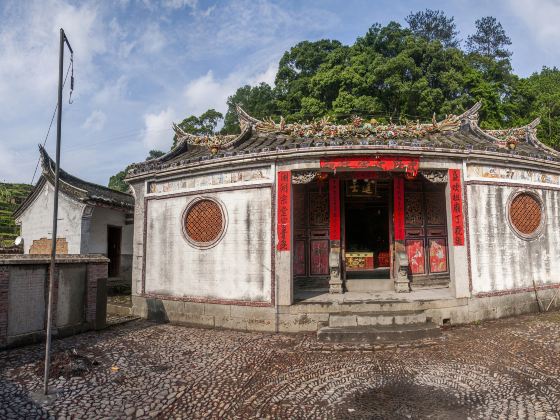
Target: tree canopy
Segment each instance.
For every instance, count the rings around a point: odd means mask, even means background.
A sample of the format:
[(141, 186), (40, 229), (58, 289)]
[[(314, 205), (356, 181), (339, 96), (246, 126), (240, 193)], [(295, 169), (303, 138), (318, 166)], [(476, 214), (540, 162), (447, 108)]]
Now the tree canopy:
[(421, 11), (409, 14), (405, 19), (412, 33), (429, 41), (439, 40), (445, 46), (458, 48), (460, 43), (457, 38), (458, 32), (453, 17), (449, 18), (440, 10), (436, 10), (426, 9), (425, 11)]
[(481, 125), (486, 128), (504, 128), (525, 124), (539, 115), (543, 120), (538, 129), (541, 140), (552, 146), (560, 146), (560, 70), (547, 67), (525, 79), (513, 74), (510, 60), (512, 53), (508, 49), (511, 41), (501, 23), (491, 16), (479, 18), (474, 24), (473, 31), (462, 44), (453, 18), (447, 16), (440, 10), (426, 10), (408, 14), (405, 20), (407, 25), (391, 22), (386, 25), (374, 24), (350, 46), (335, 40), (301, 41), (285, 52), (279, 61), (274, 86), (264, 83), (242, 86), (227, 99), (227, 111), (225, 117), (212, 108), (199, 116), (190, 115), (178, 125), (185, 131), (194, 134), (211, 134), (220, 129), (223, 134), (239, 133), (236, 108), (237, 104), (258, 119), (284, 117), (288, 122), (312, 120), (327, 116), (338, 122), (347, 121), (355, 115), (384, 122), (428, 121), (435, 114), (439, 119), (450, 113), (459, 114), (478, 101), (482, 101)]

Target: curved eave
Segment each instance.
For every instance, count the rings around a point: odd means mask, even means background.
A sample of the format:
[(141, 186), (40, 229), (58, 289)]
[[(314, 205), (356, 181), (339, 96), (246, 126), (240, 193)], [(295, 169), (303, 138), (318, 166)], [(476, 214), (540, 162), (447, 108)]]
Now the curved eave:
[[(175, 159), (188, 152), (189, 148), (201, 148), (206, 146), (188, 144), (187, 138), (182, 138), (179, 142), (172, 150), (158, 158), (143, 162), (131, 164), (132, 169), (144, 167), (150, 165), (168, 162)], [(227, 150), (237, 146), (251, 136), (252, 132), (252, 126), (248, 124), (242, 126), (242, 130), (240, 134), (227, 143), (221, 146), (221, 149)], [(128, 180), (132, 177), (127, 173), (124, 180)]]
[(156, 176), (167, 176), (179, 172), (195, 172), (230, 167), (234, 164), (244, 164), (258, 162), (270, 162), (280, 160), (290, 161), (311, 158), (318, 158), (330, 156), (359, 155), (369, 155), (373, 154), (392, 155), (398, 154), (431, 158), (464, 159), (479, 159), (488, 161), (524, 164), (531, 163), (540, 167), (544, 165), (555, 171), (560, 171), (560, 159), (544, 159), (540, 156), (526, 153), (506, 152), (498, 152), (496, 147), (488, 147), (484, 149), (474, 148), (461, 149), (379, 145), (342, 145), (340, 146), (305, 146), (283, 149), (277, 149), (266, 151), (257, 151), (238, 153), (233, 156), (228, 156), (197, 159), (193, 161), (177, 162), (167, 167), (154, 169), (144, 173), (130, 175), (129, 181), (139, 180)]

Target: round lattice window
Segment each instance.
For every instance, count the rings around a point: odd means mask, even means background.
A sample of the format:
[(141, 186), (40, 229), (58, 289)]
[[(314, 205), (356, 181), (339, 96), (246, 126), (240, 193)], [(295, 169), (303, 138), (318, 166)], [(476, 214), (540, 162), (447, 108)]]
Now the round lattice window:
[(529, 239), (534, 238), (539, 235), (542, 229), (544, 220), (543, 206), (539, 197), (532, 193), (528, 192), (521, 192), (512, 196), (509, 205), (509, 220), (515, 232), (524, 239)]
[(225, 213), (222, 205), (213, 199), (207, 198), (200, 198), (192, 201), (186, 209), (183, 215), (183, 231), (186, 238), (192, 245), (201, 248), (208, 248), (214, 246), (222, 237), (225, 231), (226, 223)]

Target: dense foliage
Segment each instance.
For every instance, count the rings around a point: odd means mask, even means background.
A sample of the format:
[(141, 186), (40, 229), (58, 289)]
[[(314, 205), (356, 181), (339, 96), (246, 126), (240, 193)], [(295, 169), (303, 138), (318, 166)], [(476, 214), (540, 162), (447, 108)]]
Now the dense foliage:
[[(130, 165), (125, 168), (125, 169), (110, 177), (108, 187), (115, 190), (123, 192), (129, 192), (129, 188), (127, 183), (124, 180), (129, 169)], [(146, 157), (146, 161), (154, 159), (162, 156), (165, 154), (163, 151), (155, 150), (150, 150), (148, 156)]]
[[(256, 118), (272, 117), (276, 119), (282, 116), (289, 122), (310, 120), (328, 116), (334, 121), (345, 122), (355, 115), (383, 122), (429, 121), (434, 113), (440, 119), (451, 113), (459, 114), (478, 101), (482, 101), (481, 126), (488, 128), (504, 128), (526, 124), (539, 115), (543, 123), (538, 127), (540, 140), (554, 147), (560, 147), (560, 71), (556, 68), (545, 68), (527, 78), (521, 78), (513, 73), (510, 61), (511, 53), (507, 48), (512, 42), (501, 25), (493, 16), (483, 17), (475, 22), (473, 34), (468, 35), (464, 43), (459, 39), (453, 17), (447, 17), (441, 10), (427, 10), (409, 14), (406, 19), (407, 28), (393, 21), (385, 26), (375, 24), (351, 45), (345, 45), (336, 40), (302, 41), (284, 53), (280, 60), (274, 86), (263, 83), (253, 86), (241, 86), (227, 101), (228, 110), (223, 121), (222, 134), (239, 133), (235, 105), (239, 105)], [(189, 116), (179, 124), (184, 131), (194, 134), (210, 134), (218, 128), (223, 115), (212, 109), (199, 116)]]
[(14, 240), (19, 234), (19, 228), (16, 224), (12, 214), (25, 199), (30, 192), (31, 192), (32, 186), (27, 184), (16, 184), (0, 183), (0, 247), (13, 245)]
[(392, 22), (384, 26), (375, 24), (352, 45), (345, 45), (335, 40), (303, 41), (284, 53), (280, 61), (274, 87), (262, 83), (257, 86), (244, 86), (229, 98), (223, 133), (234, 133), (239, 130), (235, 122), (235, 104), (239, 104), (248, 112), (258, 118), (283, 116), (288, 121), (309, 120), (328, 115), (336, 121), (346, 121), (354, 114), (383, 122), (428, 121), (434, 112), (439, 119), (450, 113), (460, 113), (479, 100), (483, 102), (481, 113), (481, 126), (488, 128), (503, 128), (525, 124), (539, 115), (544, 121), (539, 127), (539, 138), (553, 146), (560, 146), (560, 123), (557, 118), (560, 108), (560, 71), (555, 68), (546, 68), (525, 79), (513, 74), (510, 61), (511, 53), (507, 48), (512, 43), (501, 24), (494, 17), (483, 17), (475, 22), (474, 33), (467, 37), (465, 50), (461, 45), (453, 18), (445, 16), (442, 11), (428, 10), (410, 14), (406, 19), (408, 27)]

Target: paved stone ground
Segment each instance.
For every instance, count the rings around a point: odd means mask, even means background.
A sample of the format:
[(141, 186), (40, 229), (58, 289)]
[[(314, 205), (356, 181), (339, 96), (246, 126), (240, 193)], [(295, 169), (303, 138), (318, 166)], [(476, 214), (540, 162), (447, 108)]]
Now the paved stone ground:
[(458, 419), (465, 418), (560, 418), (560, 313), (548, 313), (449, 329), (440, 340), (405, 346), (354, 346), (317, 343), (313, 335), (279, 335), (198, 329), (168, 325), (158, 325), (138, 320), (114, 326), (100, 333), (92, 332), (54, 342), (53, 368), (56, 378), (52, 384), (58, 393), (57, 399), (49, 402), (37, 402), (30, 396), (41, 387), (41, 363), (43, 347), (39, 345), (0, 352), (0, 418), (123, 418), (128, 417), (191, 418), (416, 418)]

